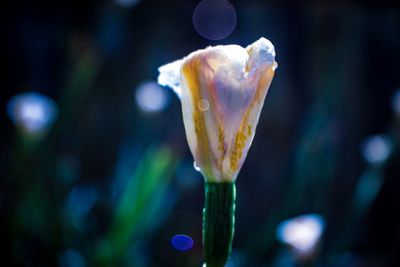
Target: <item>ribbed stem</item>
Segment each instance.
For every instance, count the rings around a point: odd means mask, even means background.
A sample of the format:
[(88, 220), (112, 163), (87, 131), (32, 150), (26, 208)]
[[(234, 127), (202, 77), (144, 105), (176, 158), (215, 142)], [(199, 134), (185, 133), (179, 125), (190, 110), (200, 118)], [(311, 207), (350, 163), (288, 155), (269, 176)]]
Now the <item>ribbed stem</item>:
[(209, 267), (223, 267), (227, 261), (230, 255), (232, 245), (234, 230), (235, 197), (236, 193), (235, 184), (231, 182), (215, 183), (217, 182), (205, 182), (205, 206), (203, 212), (203, 242), (206, 266)]

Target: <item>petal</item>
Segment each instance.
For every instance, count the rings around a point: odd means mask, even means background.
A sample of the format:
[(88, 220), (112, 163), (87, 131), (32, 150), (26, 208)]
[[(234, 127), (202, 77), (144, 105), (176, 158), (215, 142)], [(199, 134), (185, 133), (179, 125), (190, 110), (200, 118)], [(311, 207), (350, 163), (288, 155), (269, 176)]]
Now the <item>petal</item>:
[(214, 153), (211, 148), (215, 146), (215, 140), (214, 136), (217, 131), (218, 127), (216, 107), (212, 101), (212, 97), (206, 77), (212, 74), (212, 70), (202, 62), (200, 58), (192, 57), (190, 60), (186, 60), (182, 67), (181, 78), (182, 92), (181, 96), (182, 108), (184, 123), (189, 146), (197, 164), (204, 177), (206, 177), (211, 180), (219, 176), (215, 171), (215, 165), (216, 165)]
[(158, 77), (158, 84), (172, 88), (174, 91), (178, 96), (180, 98), (181, 93), (180, 78), (180, 71), (183, 60), (177, 60), (173, 62), (162, 66), (158, 69), (159, 73), (160, 73)]
[(239, 126), (237, 129), (236, 133), (229, 151), (229, 168), (227, 162), (224, 163), (224, 172), (227, 173), (232, 172), (231, 174), (235, 179), (243, 163), (254, 136), (263, 104), (271, 82), (274, 75), (274, 66), (269, 65), (258, 69), (250, 81), (247, 80), (244, 84), (245, 87), (254, 89), (252, 97), (242, 116)]
[[(245, 92), (243, 98), (246, 99), (241, 111), (241, 116), (240, 123), (236, 130), (234, 138), (231, 137), (231, 143), (229, 151), (229, 157), (224, 162), (224, 173), (231, 174), (235, 180), (243, 163), (253, 139), (265, 98), (273, 78), (277, 64), (275, 61), (275, 51), (271, 42), (264, 38), (262, 38), (246, 48), (249, 55), (249, 59), (246, 66), (245, 80), (241, 82), (242, 91)], [(231, 133), (225, 133), (226, 136), (233, 134)]]

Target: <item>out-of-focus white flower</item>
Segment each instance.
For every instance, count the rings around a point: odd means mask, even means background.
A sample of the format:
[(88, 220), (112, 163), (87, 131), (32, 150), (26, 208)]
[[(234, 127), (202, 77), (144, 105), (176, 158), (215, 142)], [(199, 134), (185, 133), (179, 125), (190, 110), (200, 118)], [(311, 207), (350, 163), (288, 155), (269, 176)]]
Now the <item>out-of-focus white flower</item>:
[(58, 115), (58, 109), (57, 105), (54, 101), (47, 97), (43, 95), (33, 92), (28, 92), (16, 95), (9, 100), (7, 107), (7, 112), (9, 117), (17, 127), (21, 129), (25, 133), (32, 135), (40, 134), (45, 130), (50, 127)]
[(305, 253), (303, 254), (311, 253), (313, 249), (316, 245), (320, 239), (324, 231), (325, 225), (325, 221), (320, 215), (316, 214), (308, 214), (289, 219), (284, 221), (279, 224), (276, 231), (276, 236), (279, 241), (292, 247), (300, 253)]
[(252, 141), (264, 101), (277, 66), (274, 47), (270, 41), (265, 38), (261, 38), (246, 48), (236, 45), (216, 46), (196, 51), (182, 59), (160, 67), (158, 81), (160, 85), (171, 87), (180, 96), (187, 139), (196, 163), (206, 180), (218, 182), (227, 181), (235, 181), (246, 156)]
[(381, 164), (387, 160), (390, 156), (392, 151), (392, 143), (390, 137), (384, 134), (379, 134), (381, 135), (375, 135), (368, 138), (363, 141), (362, 146), (362, 154), (366, 161), (371, 164)]

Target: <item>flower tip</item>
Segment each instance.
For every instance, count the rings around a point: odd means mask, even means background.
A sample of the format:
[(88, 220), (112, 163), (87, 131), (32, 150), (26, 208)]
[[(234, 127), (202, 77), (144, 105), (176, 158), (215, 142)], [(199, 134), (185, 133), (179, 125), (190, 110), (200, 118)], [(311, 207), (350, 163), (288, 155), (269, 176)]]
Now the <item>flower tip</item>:
[(260, 39), (253, 43), (253, 45), (259, 48), (259, 51), (263, 52), (270, 55), (270, 56), (275, 57), (275, 50), (274, 46), (271, 41), (263, 37), (260, 38)]
[(166, 86), (172, 88), (175, 93), (180, 97), (181, 90), (180, 85), (180, 69), (182, 64), (182, 60), (177, 60), (173, 62), (168, 64), (162, 65), (162, 66), (158, 68), (159, 74), (157, 80), (158, 84), (162, 86)]
[(275, 58), (275, 51), (274, 46), (271, 41), (270, 41), (262, 36), (260, 39), (256, 41), (252, 44), (248, 46), (247, 47), (246, 49), (249, 54), (249, 60), (248, 65), (254, 67), (252, 68), (257, 67), (263, 64), (273, 65), (275, 66), (276, 65)]

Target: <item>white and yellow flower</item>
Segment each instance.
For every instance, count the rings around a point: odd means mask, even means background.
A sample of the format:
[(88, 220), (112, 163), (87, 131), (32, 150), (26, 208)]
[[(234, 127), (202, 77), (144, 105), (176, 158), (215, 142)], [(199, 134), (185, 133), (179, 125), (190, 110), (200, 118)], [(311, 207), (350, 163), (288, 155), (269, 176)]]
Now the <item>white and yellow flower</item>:
[(274, 47), (269, 40), (262, 38), (245, 48), (237, 45), (216, 46), (196, 51), (182, 59), (160, 67), (159, 71), (158, 84), (171, 87), (180, 96), (187, 139), (193, 156), (207, 182), (216, 182), (235, 181), (240, 170), (252, 141), (264, 101), (277, 66)]

